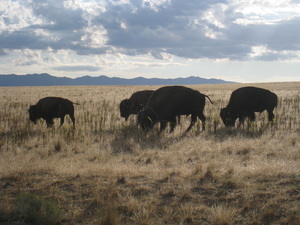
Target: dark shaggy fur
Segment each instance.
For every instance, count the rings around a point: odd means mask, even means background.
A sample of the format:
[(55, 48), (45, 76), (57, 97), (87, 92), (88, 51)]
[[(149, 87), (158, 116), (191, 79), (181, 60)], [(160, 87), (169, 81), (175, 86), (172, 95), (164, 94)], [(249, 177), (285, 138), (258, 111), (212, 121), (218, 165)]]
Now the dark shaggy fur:
[(41, 99), (36, 103), (38, 104), (30, 106), (29, 110), (29, 114), (30, 120), (36, 124), (37, 120), (41, 118), (45, 120), (47, 124), (47, 127), (52, 127), (54, 123), (52, 118), (60, 118), (60, 126), (62, 126), (64, 122), (64, 118), (67, 113), (70, 117), (73, 123), (73, 127), (75, 127), (74, 107), (74, 103), (67, 99), (62, 98), (58, 97), (47, 97), (42, 99)]
[(171, 132), (173, 131), (176, 125), (176, 116), (185, 115), (191, 115), (191, 123), (185, 132), (187, 132), (192, 128), (196, 121), (198, 117), (202, 122), (202, 127), (205, 131), (205, 121), (206, 119), (203, 113), (205, 102), (206, 96), (210, 101), (209, 97), (193, 89), (181, 86), (167, 86), (157, 89), (151, 96), (147, 104), (142, 111), (138, 114), (138, 122), (141, 126), (143, 130), (148, 130), (152, 128), (156, 122), (160, 122), (160, 131), (163, 131), (166, 127), (167, 123), (170, 122), (171, 124)]
[(265, 89), (254, 87), (242, 87), (232, 92), (228, 105), (220, 111), (220, 116), (224, 122), (225, 126), (234, 126), (237, 118), (239, 118), (239, 125), (243, 124), (244, 120), (248, 117), (251, 121), (255, 121), (255, 112), (262, 112), (267, 109), (268, 114), (268, 118), (271, 123), (274, 118), (273, 110), (277, 105), (278, 100), (277, 95), (270, 91)]
[(131, 114), (138, 114), (138, 113), (147, 103), (150, 97), (154, 91), (150, 90), (143, 90), (145, 91), (140, 91), (133, 93), (129, 99), (125, 99), (121, 101), (120, 106), (120, 113), (121, 117), (124, 117), (126, 121)]

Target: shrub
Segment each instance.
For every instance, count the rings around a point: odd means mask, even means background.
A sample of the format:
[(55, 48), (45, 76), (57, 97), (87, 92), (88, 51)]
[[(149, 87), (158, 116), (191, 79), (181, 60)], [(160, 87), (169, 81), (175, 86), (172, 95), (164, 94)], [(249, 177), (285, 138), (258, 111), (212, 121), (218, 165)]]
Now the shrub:
[(19, 218), (25, 221), (24, 222), (32, 224), (46, 224), (48, 225), (55, 224), (61, 220), (62, 216), (62, 212), (58, 207), (53, 201), (44, 199), (37, 196), (33, 194), (23, 193), (18, 195), (15, 201), (15, 212), (18, 218)]

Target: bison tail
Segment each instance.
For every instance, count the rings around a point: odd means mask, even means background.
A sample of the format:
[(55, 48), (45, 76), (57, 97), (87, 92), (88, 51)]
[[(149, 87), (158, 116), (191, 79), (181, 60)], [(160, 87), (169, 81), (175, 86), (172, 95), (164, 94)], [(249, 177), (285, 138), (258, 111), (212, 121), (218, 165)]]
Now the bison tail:
[(212, 104), (213, 104), (212, 100), (208, 97), (210, 96), (204, 95), (207, 99), (208, 98), (211, 103)]

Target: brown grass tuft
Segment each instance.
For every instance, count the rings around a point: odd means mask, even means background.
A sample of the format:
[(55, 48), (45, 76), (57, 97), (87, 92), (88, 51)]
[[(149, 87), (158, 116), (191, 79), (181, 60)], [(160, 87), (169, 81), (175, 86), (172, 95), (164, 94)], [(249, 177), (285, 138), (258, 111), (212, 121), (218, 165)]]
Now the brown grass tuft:
[(222, 204), (220, 205), (216, 205), (212, 207), (211, 208), (209, 214), (209, 219), (212, 225), (229, 225), (233, 224), (235, 216), (237, 215), (237, 209)]

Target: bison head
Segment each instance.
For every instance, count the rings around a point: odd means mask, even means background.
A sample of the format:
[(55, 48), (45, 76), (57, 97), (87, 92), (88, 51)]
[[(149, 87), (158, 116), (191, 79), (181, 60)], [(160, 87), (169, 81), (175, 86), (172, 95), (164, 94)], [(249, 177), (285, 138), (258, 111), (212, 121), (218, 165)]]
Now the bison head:
[(148, 110), (146, 109), (141, 110), (138, 114), (138, 123), (144, 131), (147, 131), (153, 128), (154, 124), (154, 122)]
[(237, 118), (237, 116), (232, 113), (228, 108), (222, 108), (220, 112), (220, 116), (223, 121), (223, 123), (224, 123), (226, 127), (231, 127), (235, 125), (235, 121)]
[(39, 116), (38, 111), (35, 105), (34, 106), (30, 106), (29, 111), (28, 109), (29, 115), (29, 117), (31, 121), (35, 124), (36, 124), (38, 119), (39, 119)]
[(121, 101), (120, 106), (120, 113), (121, 117), (124, 117), (127, 122), (127, 120), (130, 114), (130, 108), (131, 104), (129, 99), (125, 99)]

